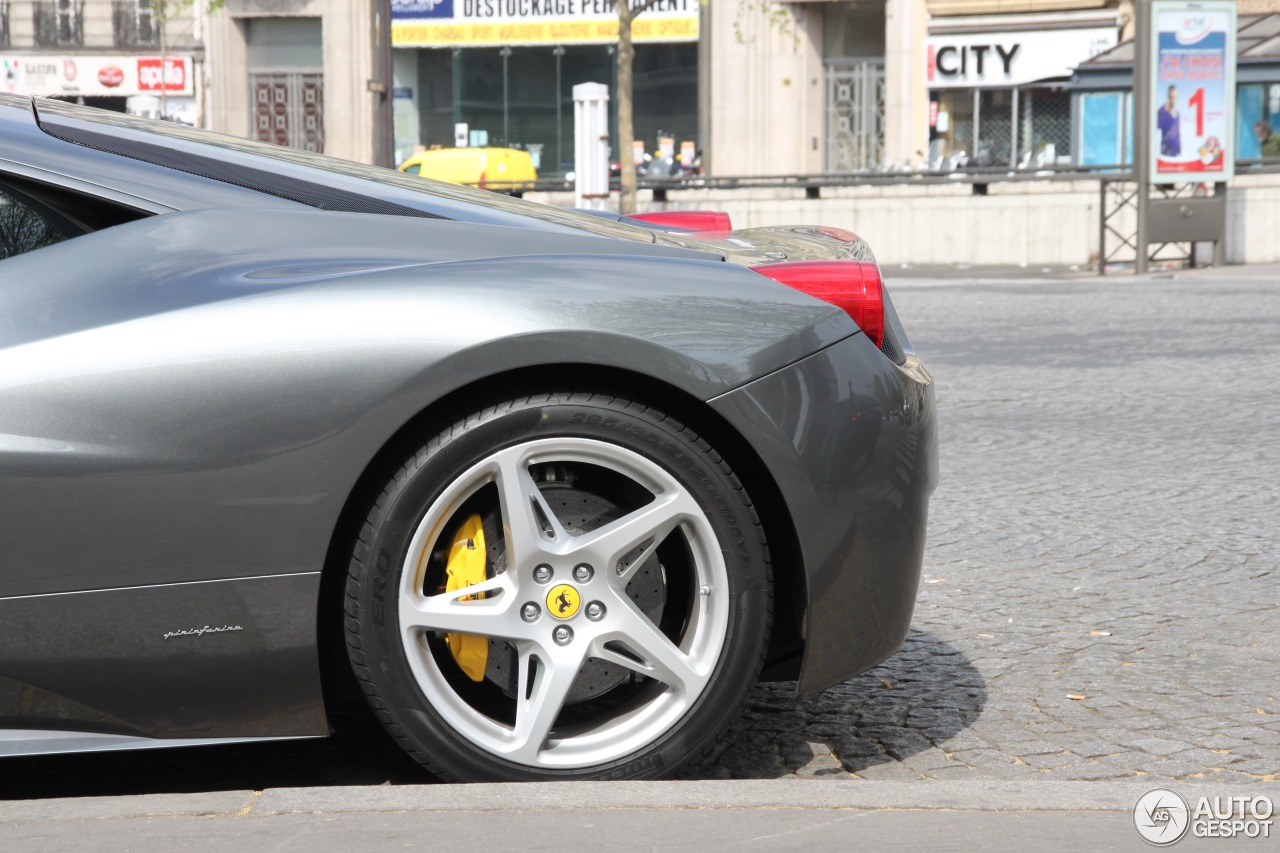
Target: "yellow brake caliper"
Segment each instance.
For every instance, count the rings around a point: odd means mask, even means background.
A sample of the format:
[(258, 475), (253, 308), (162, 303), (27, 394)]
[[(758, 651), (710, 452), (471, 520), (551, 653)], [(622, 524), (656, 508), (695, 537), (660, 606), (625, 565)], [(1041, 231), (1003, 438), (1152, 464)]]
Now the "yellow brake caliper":
[[(483, 582), (486, 578), (486, 549), (482, 521), (478, 515), (471, 515), (461, 526), (455, 534), (455, 541), (451, 548), (446, 568), (447, 578), (446, 592), (451, 592)], [(477, 682), (483, 680), (487, 664), (488, 641), (486, 637), (448, 632), (446, 639), (452, 655), (459, 666), (468, 677)], [(484, 592), (474, 596), (465, 596), (460, 600), (472, 600), (484, 597)]]

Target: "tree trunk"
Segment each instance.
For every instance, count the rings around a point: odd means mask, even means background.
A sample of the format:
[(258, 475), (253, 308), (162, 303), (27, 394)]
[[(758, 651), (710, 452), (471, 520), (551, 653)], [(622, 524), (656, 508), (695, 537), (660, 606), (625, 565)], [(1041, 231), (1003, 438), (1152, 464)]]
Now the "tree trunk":
[(631, 9), (627, 0), (614, 0), (619, 19), (619, 30), (617, 56), (617, 90), (615, 94), (617, 106), (618, 141), (615, 148), (620, 166), (620, 189), (619, 212), (625, 214), (635, 213), (636, 207), (636, 173), (633, 149), (634, 132), (633, 115), (633, 69), (635, 52), (632, 37), (631, 27), (635, 14)]

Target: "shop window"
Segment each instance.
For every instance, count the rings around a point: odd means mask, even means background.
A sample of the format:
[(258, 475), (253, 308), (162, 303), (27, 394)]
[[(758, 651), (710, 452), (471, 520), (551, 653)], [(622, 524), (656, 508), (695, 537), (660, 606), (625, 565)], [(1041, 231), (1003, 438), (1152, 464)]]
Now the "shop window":
[(1079, 125), (1075, 142), (1079, 165), (1127, 165), (1133, 162), (1133, 101), (1131, 93), (1126, 91), (1083, 93), (1079, 98)]
[(1026, 87), (1018, 91), (1018, 123), (1017, 134), (1018, 166), (1024, 168), (1070, 162), (1071, 150), (1071, 94), (1066, 90), (1043, 87)]
[(934, 92), (938, 110), (930, 152), (932, 167), (945, 169), (965, 165), (1034, 168), (1061, 163), (1071, 155), (1071, 94), (1063, 89), (1041, 86), (1012, 89), (957, 89)]
[[(466, 123), (471, 143), (526, 149), (534, 155), (541, 176), (552, 176), (573, 169), (574, 152), (572, 87), (582, 82), (600, 82), (616, 90), (613, 48), (599, 44), (553, 47), (425, 49), (418, 51), (417, 67), (419, 138), (424, 146), (453, 147), (455, 124)], [(645, 142), (646, 152), (654, 151), (659, 136), (674, 136), (677, 149), (682, 141), (697, 139), (697, 44), (637, 44), (634, 68), (634, 126), (636, 138)], [(616, 112), (611, 121), (611, 137), (616, 139)], [(616, 111), (616, 98), (610, 105)]]
[(1237, 89), (1237, 158), (1242, 159), (1259, 159), (1262, 155), (1255, 129), (1258, 122), (1265, 121), (1271, 126), (1273, 133), (1280, 133), (1280, 81), (1261, 84), (1240, 84)]
[(978, 166), (1008, 166), (1014, 153), (1014, 107), (1013, 90), (1005, 89), (979, 90), (979, 108), (977, 112), (977, 130), (974, 155), (971, 159), (972, 164)]
[(1079, 161), (1083, 165), (1096, 165), (1119, 164), (1124, 141), (1125, 126), (1122, 120), (1123, 96), (1121, 92), (1088, 94), (1081, 96), (1080, 109), (1081, 135)]

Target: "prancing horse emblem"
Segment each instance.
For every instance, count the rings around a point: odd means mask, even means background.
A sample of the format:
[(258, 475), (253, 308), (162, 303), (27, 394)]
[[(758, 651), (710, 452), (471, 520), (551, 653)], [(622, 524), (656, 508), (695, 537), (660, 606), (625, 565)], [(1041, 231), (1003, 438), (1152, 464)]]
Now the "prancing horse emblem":
[(546, 600), (547, 612), (559, 619), (569, 619), (577, 613), (581, 605), (581, 597), (579, 592), (572, 586), (568, 584), (561, 584), (552, 588), (548, 593)]

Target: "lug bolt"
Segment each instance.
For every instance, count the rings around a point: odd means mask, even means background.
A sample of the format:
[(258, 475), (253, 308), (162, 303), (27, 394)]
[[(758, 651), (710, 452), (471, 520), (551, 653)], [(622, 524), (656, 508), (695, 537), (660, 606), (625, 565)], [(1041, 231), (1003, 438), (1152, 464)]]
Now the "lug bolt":
[(586, 583), (592, 578), (594, 571), (590, 565), (583, 563), (574, 567), (573, 571), (573, 575), (576, 580), (581, 583)]
[(552, 578), (553, 574), (552, 567), (546, 564), (540, 564), (534, 568), (533, 576), (536, 581), (540, 583), (547, 583)]
[(523, 605), (521, 609), (521, 615), (524, 620), (528, 622), (536, 621), (540, 614), (540, 609), (537, 604), (530, 602)]
[(569, 644), (573, 638), (573, 632), (571, 628), (562, 625), (557, 627), (553, 632), (553, 640), (558, 644), (563, 646)]
[(588, 619), (592, 621), (598, 621), (604, 617), (606, 610), (603, 604), (597, 601), (593, 601), (587, 605), (585, 611)]

